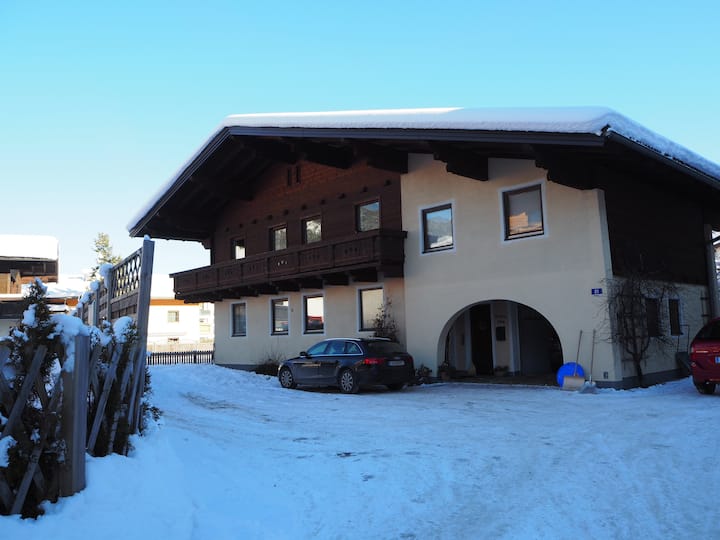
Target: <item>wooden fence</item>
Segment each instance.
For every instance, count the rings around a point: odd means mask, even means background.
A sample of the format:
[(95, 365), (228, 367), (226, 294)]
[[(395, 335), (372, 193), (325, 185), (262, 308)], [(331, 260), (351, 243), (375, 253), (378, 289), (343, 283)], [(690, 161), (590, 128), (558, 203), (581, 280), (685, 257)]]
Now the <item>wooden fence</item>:
[(14, 377), (9, 381), (3, 369), (10, 355), (9, 348), (0, 346), (0, 404), (8, 417), (0, 417), (0, 441), (6, 441), (0, 448), (13, 449), (13, 467), (0, 466), (0, 514), (37, 515), (39, 502), (73, 494), (85, 488), (85, 453), (100, 457), (112, 452), (127, 453), (127, 437), (140, 428), (145, 381), (147, 329), (153, 254), (153, 242), (145, 238), (142, 248), (114, 267), (109, 276), (110, 288), (101, 287), (79, 311), (78, 315), (88, 324), (99, 324), (103, 319), (112, 322), (121, 316), (136, 315), (137, 340), (131, 344), (117, 343), (113, 348), (91, 347), (90, 336), (76, 336), (72, 361), (68, 357), (57, 358), (61, 369), (48, 375), (48, 349), (43, 345), (28, 351), (14, 366)]
[(214, 364), (214, 350), (193, 350), (191, 351), (155, 352), (149, 353), (147, 359), (147, 365), (163, 365), (186, 364)]

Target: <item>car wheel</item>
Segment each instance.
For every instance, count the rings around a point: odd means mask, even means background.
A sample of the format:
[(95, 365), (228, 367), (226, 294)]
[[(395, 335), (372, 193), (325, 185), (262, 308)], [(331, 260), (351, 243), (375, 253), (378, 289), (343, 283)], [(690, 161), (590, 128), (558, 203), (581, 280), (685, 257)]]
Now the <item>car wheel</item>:
[(705, 382), (703, 383), (696, 383), (695, 385), (698, 391), (702, 394), (710, 395), (714, 393), (716, 388), (716, 383)]
[(338, 382), (341, 392), (348, 394), (353, 393), (357, 393), (359, 389), (359, 385), (355, 373), (349, 369), (345, 369), (339, 374)]
[(394, 391), (398, 391), (402, 389), (405, 385), (404, 383), (391, 383), (393, 384), (388, 384), (386, 385), (388, 389)]
[(280, 383), (283, 388), (292, 389), (296, 388), (297, 385), (291, 371), (288, 367), (283, 367), (279, 372), (278, 376)]

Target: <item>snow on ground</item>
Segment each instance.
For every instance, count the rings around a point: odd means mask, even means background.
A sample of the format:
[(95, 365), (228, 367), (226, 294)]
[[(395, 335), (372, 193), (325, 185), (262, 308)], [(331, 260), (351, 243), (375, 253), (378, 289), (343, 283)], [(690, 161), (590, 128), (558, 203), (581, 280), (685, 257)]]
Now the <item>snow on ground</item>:
[(296, 538), (476, 539), (481, 538), (707, 538), (719, 535), (714, 502), (720, 500), (719, 436), (720, 396), (699, 396), (688, 379), (648, 389), (629, 391), (600, 390), (596, 395), (567, 392), (557, 388), (453, 383), (411, 387), (401, 392), (371, 391), (346, 396), (333, 391), (286, 391), (272, 378), (210, 366), (160, 366), (152, 368), (153, 402), (164, 411), (161, 423), (146, 437), (135, 439), (135, 452), (129, 457), (89, 458), (88, 489), (47, 508), (47, 514), (36, 521), (0, 516), (0, 538), (159, 538), (202, 540)]

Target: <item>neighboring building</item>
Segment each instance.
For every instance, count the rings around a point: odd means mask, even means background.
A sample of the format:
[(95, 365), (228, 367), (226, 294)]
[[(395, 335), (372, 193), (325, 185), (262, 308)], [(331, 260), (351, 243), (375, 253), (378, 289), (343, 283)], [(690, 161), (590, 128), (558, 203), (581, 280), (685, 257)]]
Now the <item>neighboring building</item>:
[[(647, 382), (666, 380), (678, 374), (674, 351), (682, 349), (711, 313), (717, 313), (715, 275), (709, 234), (720, 227), (720, 167), (607, 109), (433, 110), (230, 116), (129, 226), (131, 235), (202, 242), (210, 252), (211, 265), (173, 274), (176, 297), (188, 302), (215, 302), (215, 359), (218, 364), (244, 368), (271, 358), (295, 355), (322, 337), (370, 335), (379, 307), (388, 307), (417, 366), (451, 365), (456, 373), (550, 375), (564, 362), (578, 360), (587, 369), (594, 356), (593, 378), (603, 386), (624, 387), (636, 385), (635, 372), (618, 345), (608, 341), (608, 282), (640, 268), (655, 279), (675, 285), (674, 297), (653, 303), (657, 331), (675, 344), (666, 348), (656, 338), (644, 367)], [(591, 344), (592, 330), (600, 336)]]
[(6, 336), (11, 328), (22, 318), (23, 306), (23, 286), (28, 284), (37, 277), (45, 283), (58, 281), (58, 261), (59, 257), (58, 242), (56, 238), (49, 236), (25, 235), (11, 235), (1, 234), (0, 239), (0, 336)]
[(148, 327), (148, 351), (167, 351), (201, 349), (212, 349), (214, 338), (213, 304), (208, 302), (194, 303), (187, 303), (176, 299), (173, 290), (173, 280), (168, 276), (155, 274), (152, 279), (151, 298)]

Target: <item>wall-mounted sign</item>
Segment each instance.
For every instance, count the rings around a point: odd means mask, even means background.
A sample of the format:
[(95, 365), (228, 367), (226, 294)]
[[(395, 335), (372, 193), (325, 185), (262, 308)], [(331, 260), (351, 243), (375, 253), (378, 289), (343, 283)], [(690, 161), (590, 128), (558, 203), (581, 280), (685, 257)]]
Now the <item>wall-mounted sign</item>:
[(591, 290), (591, 294), (594, 296), (600, 296), (604, 293), (603, 292), (602, 288), (592, 288)]

